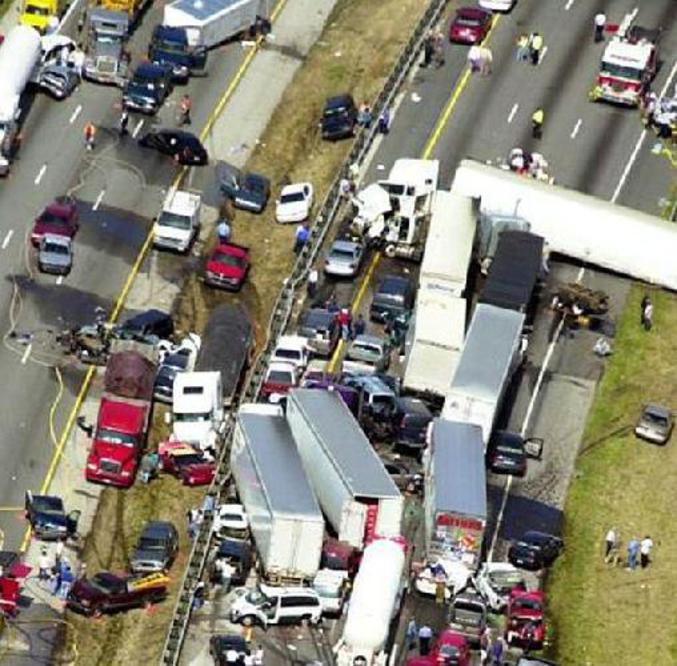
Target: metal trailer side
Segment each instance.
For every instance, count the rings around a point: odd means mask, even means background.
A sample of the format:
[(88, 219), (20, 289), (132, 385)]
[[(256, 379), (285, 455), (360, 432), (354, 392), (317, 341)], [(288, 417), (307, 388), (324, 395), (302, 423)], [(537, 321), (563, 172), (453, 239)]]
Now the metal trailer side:
[(163, 25), (170, 27), (179, 27), (185, 29), (190, 44), (196, 46), (213, 47), (249, 29), (256, 24), (257, 18), (261, 16), (262, 0), (199, 0), (178, 0), (165, 6), (163, 17)]
[(286, 416), (307, 474), (325, 515), (340, 539), (356, 547), (362, 547), (365, 537), (375, 536), (394, 537), (400, 534), (404, 499), (356, 420), (339, 395), (334, 392), (309, 389), (293, 389), (287, 399)]
[(508, 171), (465, 159), (456, 170), (451, 191), (480, 199), (481, 212), (485, 214), (516, 215), (530, 223), (530, 231), (543, 237), (548, 245), (548, 250), (677, 291), (677, 229), (674, 224), (642, 212), (600, 200), (592, 196), (520, 176)]
[(487, 279), (481, 292), (479, 302), (527, 313), (532, 300), (536, 285), (543, 271), (544, 238), (525, 231), (509, 230), (500, 233), (495, 254), (489, 270)]
[(239, 305), (222, 305), (213, 309), (202, 336), (202, 341), (195, 368), (196, 371), (220, 371), (225, 407), (230, 406), (239, 388), (249, 362), (253, 340), (253, 329), (246, 311)]
[(479, 563), (487, 517), (486, 475), (481, 429), (475, 425), (435, 419), (431, 430), (430, 445), (425, 455), (424, 507), (426, 556), (430, 560), (437, 558), (460, 561), (473, 571)]
[(488, 441), (506, 389), (515, 370), (523, 359), (523, 330), (525, 314), (485, 304), (479, 304), (476, 308), (469, 327), (462, 353), (444, 402), (442, 417), (448, 420), (474, 424), (481, 427), (485, 447)]
[(305, 473), (288, 425), (282, 416), (270, 414), (245, 412), (237, 415), (230, 458), (231, 467), (240, 498), (248, 514), (251, 529), (264, 571), (269, 577), (310, 579), (318, 572), (324, 535), (324, 519)]
[(405, 345), (406, 360), (403, 378), (403, 387), (409, 391), (435, 396), (444, 397), (449, 387), (460, 357), (465, 334), (467, 302), (450, 292), (419, 289), (413, 317), (408, 329)]
[(431, 217), (419, 278), (420, 291), (426, 290), (439, 291), (461, 297), (466, 289), (467, 277), (474, 246), (477, 227), (477, 204), (472, 198), (445, 191), (438, 190), (433, 198)]

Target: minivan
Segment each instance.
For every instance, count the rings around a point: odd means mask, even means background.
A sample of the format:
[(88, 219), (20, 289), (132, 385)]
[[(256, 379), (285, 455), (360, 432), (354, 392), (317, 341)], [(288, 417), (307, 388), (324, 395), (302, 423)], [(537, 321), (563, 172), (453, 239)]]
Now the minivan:
[(410, 312), (413, 307), (415, 292), (414, 284), (411, 280), (405, 277), (393, 275), (387, 275), (378, 285), (374, 293), (370, 311), (370, 317), (372, 321), (384, 323), (390, 318), (395, 317), (403, 313)]
[(248, 626), (257, 624), (265, 628), (269, 625), (296, 623), (306, 620), (314, 624), (318, 623), (321, 619), (322, 613), (322, 605), (318, 593), (311, 588), (301, 587), (274, 587), (262, 585), (246, 590), (240, 590), (232, 604), (230, 612), (230, 621), (234, 623), (240, 623)]
[(426, 436), (429, 425), (433, 418), (433, 414), (425, 403), (420, 399), (408, 397), (402, 397), (396, 399), (393, 433), (394, 444), (397, 449), (403, 449), (421, 451), (426, 445)]

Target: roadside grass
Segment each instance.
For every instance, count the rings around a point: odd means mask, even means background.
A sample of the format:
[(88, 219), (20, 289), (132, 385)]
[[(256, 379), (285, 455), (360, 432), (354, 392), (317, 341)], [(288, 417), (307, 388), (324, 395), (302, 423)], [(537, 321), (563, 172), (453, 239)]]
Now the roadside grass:
[[(350, 90), (357, 101), (375, 98), (400, 51), (426, 7), (422, 0), (339, 0), (324, 31), (284, 95), (247, 167), (270, 177), (274, 199), (285, 179), (312, 181), (317, 199), (320, 203), (350, 147), (350, 142), (330, 143), (321, 141), (317, 125), (325, 97)], [(85, 544), (84, 557), (89, 574), (103, 569), (124, 570), (130, 550), (146, 519), (173, 520), (181, 534), (181, 554), (172, 570), (174, 576), (170, 598), (150, 611), (138, 610), (94, 621), (68, 613), (72, 627), (66, 633), (62, 655), (70, 654), (75, 641), (80, 665), (158, 663), (189, 549), (185, 527), (185, 511), (200, 502), (204, 489), (186, 489), (173, 479), (162, 478), (145, 487), (138, 485), (127, 491), (104, 490), (93, 528)], [(264, 214), (257, 216), (237, 211), (233, 227), (233, 240), (250, 248), (253, 268), (241, 293), (233, 295), (206, 288), (194, 272), (186, 281), (174, 307), (177, 329), (202, 331), (213, 308), (221, 302), (241, 303), (247, 308), (256, 331), (258, 345), (264, 344), (269, 316), (280, 289), (293, 264), (292, 245), (295, 225), (281, 226), (274, 222), (274, 204), (272, 200)], [(149, 441), (154, 447), (165, 433), (160, 414), (156, 413)], [(214, 246), (212, 237), (206, 251)]]
[[(616, 352), (611, 358), (594, 400), (565, 509), (564, 530), (565, 552), (552, 571), (547, 588), (550, 620), (554, 630), (554, 653), (562, 664), (601, 666), (611, 663), (637, 665), (677, 663), (677, 627), (673, 620), (677, 612), (677, 530), (672, 512), (677, 504), (677, 435), (663, 448), (636, 439), (632, 430), (643, 403), (655, 402), (674, 408), (677, 404), (677, 337), (677, 296), (653, 289), (655, 328), (647, 334), (640, 326), (640, 301), (646, 290), (639, 286), (632, 289), (615, 339)], [(656, 544), (652, 564), (645, 570), (631, 571), (603, 563), (604, 536), (611, 525), (617, 529), (621, 540), (621, 554), (624, 560), (629, 539), (650, 534)]]

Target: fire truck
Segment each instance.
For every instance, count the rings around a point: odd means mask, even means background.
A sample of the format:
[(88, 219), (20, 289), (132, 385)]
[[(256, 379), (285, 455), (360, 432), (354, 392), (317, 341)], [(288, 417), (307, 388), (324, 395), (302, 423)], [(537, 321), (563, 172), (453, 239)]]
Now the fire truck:
[(658, 58), (657, 42), (660, 35), (660, 29), (648, 29), (634, 24), (638, 9), (627, 14), (604, 49), (596, 84), (590, 94), (591, 101), (604, 101), (633, 107), (638, 106), (656, 73)]

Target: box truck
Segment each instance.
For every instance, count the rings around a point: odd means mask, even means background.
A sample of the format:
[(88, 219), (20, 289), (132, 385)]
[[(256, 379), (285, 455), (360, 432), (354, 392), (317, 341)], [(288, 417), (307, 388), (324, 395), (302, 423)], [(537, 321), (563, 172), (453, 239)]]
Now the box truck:
[(240, 499), (246, 510), (264, 574), (270, 581), (283, 582), (292, 579), (311, 580), (318, 572), (322, 550), (324, 533), (324, 520), (317, 501), (307, 478), (288, 424), (283, 416), (270, 413), (256, 413), (246, 410), (239, 413), (236, 419), (230, 456), (230, 465)]
[(501, 406), (503, 398), (514, 372), (522, 363), (526, 349), (526, 339), (523, 335), (525, 314), (485, 304), (479, 304), (475, 310), (458, 364), (444, 402), (442, 417), (448, 420), (479, 425), (482, 430), (482, 439), (486, 447)]
[(293, 389), (287, 398), (286, 415), (304, 467), (324, 513), (340, 540), (359, 548), (376, 536), (393, 537), (400, 535), (404, 499), (350, 410), (336, 392), (307, 389)]

